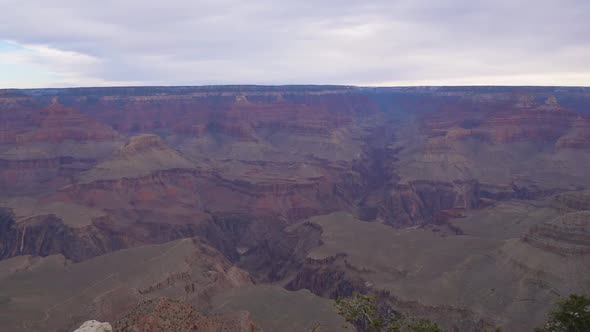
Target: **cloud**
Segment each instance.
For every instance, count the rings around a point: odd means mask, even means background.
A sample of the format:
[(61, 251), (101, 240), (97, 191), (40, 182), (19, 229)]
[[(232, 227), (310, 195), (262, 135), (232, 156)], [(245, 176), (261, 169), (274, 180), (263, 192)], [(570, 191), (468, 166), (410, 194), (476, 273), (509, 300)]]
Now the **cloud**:
[(149, 2), (141, 1), (0, 0), (1, 8), (9, 8), (12, 15), (5, 15), (0, 26), (0, 40), (10, 40), (28, 51), (0, 50), (0, 65), (10, 62), (36, 66), (49, 73), (45, 80), (33, 78), (32, 85), (46, 84), (56, 86), (145, 84), (152, 85), (203, 84), (289, 84), (293, 83), (378, 85), (383, 84), (487, 84), (590, 85), (590, 41), (589, 2), (577, 0), (515, 0), (479, 1), (457, 0), (375, 0), (371, 1), (337, 0), (255, 0), (251, 1), (219, 0)]
[(4, 46), (0, 54), (0, 68), (4, 75), (0, 81), (1, 85), (7, 87), (20, 87), (51, 86), (88, 86), (133, 85), (139, 82), (119, 81), (107, 81), (91, 75), (93, 69), (101, 66), (101, 59), (72, 51), (66, 51), (52, 48), (45, 45), (23, 44), (12, 41), (6, 41), (0, 44)]

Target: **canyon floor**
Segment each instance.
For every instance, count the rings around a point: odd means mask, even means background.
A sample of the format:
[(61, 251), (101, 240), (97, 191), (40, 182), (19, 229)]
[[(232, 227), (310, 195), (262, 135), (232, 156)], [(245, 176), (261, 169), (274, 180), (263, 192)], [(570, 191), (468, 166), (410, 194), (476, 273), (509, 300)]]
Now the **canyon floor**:
[(333, 299), (359, 292), (375, 294), (381, 303), (402, 314), (433, 320), (448, 331), (483, 331), (497, 326), (506, 331), (528, 331), (541, 324), (555, 301), (572, 293), (590, 293), (590, 88), (549, 87), (450, 87), (372, 88), (338, 86), (208, 86), (0, 90), (0, 325), (3, 331), (71, 331), (90, 319), (110, 322), (117, 331), (172, 329), (188, 332), (195, 325), (206, 331), (302, 331), (318, 322), (324, 331), (340, 331), (347, 325), (334, 309)]

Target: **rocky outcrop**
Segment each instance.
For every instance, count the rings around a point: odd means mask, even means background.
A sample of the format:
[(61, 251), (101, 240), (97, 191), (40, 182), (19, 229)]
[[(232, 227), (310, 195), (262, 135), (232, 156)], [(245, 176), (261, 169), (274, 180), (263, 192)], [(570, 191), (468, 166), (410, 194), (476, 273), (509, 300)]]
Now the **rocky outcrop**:
[(553, 200), (557, 208), (572, 210), (577, 211), (590, 210), (590, 191), (586, 190), (582, 191), (577, 191), (564, 193), (553, 196)]
[(21, 144), (33, 142), (59, 142), (70, 140), (79, 142), (84, 141), (100, 141), (111, 140), (117, 137), (117, 133), (107, 125), (98, 122), (72, 108), (65, 107), (55, 100), (50, 105), (36, 112), (31, 112), (32, 114), (21, 119), (15, 119), (11, 121), (19, 127), (13, 128), (9, 127), (0, 129), (0, 142), (4, 143)]
[[(549, 95), (543, 103), (538, 103), (533, 93), (519, 92), (506, 100), (496, 99), (496, 104), (481, 103), (471, 104), (460, 104), (455, 108), (445, 109), (441, 112), (429, 113), (422, 116), (422, 125), (425, 132), (428, 136), (437, 140), (459, 141), (473, 139), (491, 143), (500, 144), (520, 142), (537, 142), (554, 143), (566, 136), (575, 125), (577, 114), (561, 107), (554, 95)], [(482, 108), (479, 112), (469, 111), (469, 108)]]
[[(137, 292), (145, 298), (150, 298), (159, 294), (174, 293), (178, 294), (179, 291), (186, 298), (191, 298), (200, 303), (207, 303), (214, 295), (227, 289), (236, 288), (252, 285), (253, 281), (250, 275), (243, 270), (231, 264), (224, 255), (212, 247), (197, 240), (193, 240), (195, 249), (193, 253), (182, 258), (187, 266), (174, 273), (171, 272), (165, 273), (161, 279), (154, 279), (151, 283), (147, 283), (137, 289)], [(195, 269), (200, 271), (198, 274)]]
[(147, 332), (165, 331), (186, 332), (196, 331), (211, 332), (253, 332), (257, 330), (255, 325), (248, 312), (235, 312), (218, 315), (212, 315), (206, 316), (196, 310), (192, 305), (178, 301), (164, 298), (152, 299), (140, 304), (123, 318), (114, 323), (114, 331), (119, 332), (134, 332), (138, 331)]
[(545, 106), (551, 108), (556, 108), (559, 106), (557, 98), (553, 95), (552, 95), (548, 97), (545, 102)]
[(481, 125), (483, 130), (489, 132), (494, 142), (502, 143), (524, 141), (555, 142), (569, 131), (573, 124), (575, 118), (575, 114), (570, 112), (559, 112), (553, 109), (540, 108), (529, 110), (521, 110), (503, 113), (496, 113)]
[(85, 322), (77, 329), (73, 332), (113, 332), (113, 329), (110, 323), (104, 322), (106, 323), (102, 323), (95, 320), (91, 320)]
[(201, 138), (209, 136), (215, 136), (219, 135), (226, 136), (237, 139), (238, 141), (245, 142), (249, 141), (254, 142), (258, 141), (254, 128), (248, 123), (239, 123), (239, 119), (237, 123), (215, 122), (210, 122), (206, 124), (186, 124), (177, 126), (175, 130), (179, 133), (191, 137)]
[[(52, 198), (59, 201), (74, 202), (88, 206), (100, 206), (107, 209), (152, 209), (158, 206), (163, 208), (179, 206), (181, 212), (194, 216), (197, 211), (208, 214), (233, 214), (263, 217), (279, 217), (295, 220), (341, 207), (339, 198), (333, 195), (333, 185), (325, 178), (310, 179), (305, 181), (262, 182), (258, 181), (254, 182), (225, 178), (215, 172), (192, 169), (168, 169), (155, 171), (115, 179), (98, 179), (84, 183), (78, 183), (63, 188)], [(92, 180), (98, 172), (90, 171), (88, 175)], [(125, 168), (136, 172), (136, 168)]]
[(590, 149), (590, 117), (584, 116), (578, 116), (573, 123), (572, 130), (571, 128), (570, 132), (563, 136), (557, 141), (556, 145), (558, 148), (581, 149)]
[(41, 113), (35, 121), (38, 128), (28, 135), (17, 136), (17, 143), (25, 142), (29, 140), (44, 141), (61, 141), (65, 140), (84, 141), (95, 141), (110, 140), (115, 138), (117, 134), (113, 129), (106, 125), (99, 123), (71, 108), (67, 108), (56, 101), (49, 106), (41, 111)]
[(497, 201), (515, 199), (529, 200), (538, 199), (554, 195), (564, 190), (557, 188), (545, 188), (532, 184), (526, 184), (514, 182), (509, 185), (501, 185), (481, 184), (480, 187), (479, 194), (482, 199)]
[(123, 156), (131, 156), (141, 154), (149, 151), (156, 150), (165, 150), (170, 149), (164, 143), (158, 135), (148, 134), (144, 134), (138, 135), (132, 137), (126, 145), (122, 147), (119, 153)]
[(310, 250), (321, 244), (320, 238), (321, 230), (317, 225), (308, 222), (298, 225), (293, 229), (284, 229), (284, 226), (274, 227), (269, 227), (268, 223), (255, 222), (245, 228), (238, 236), (229, 234), (229, 236), (235, 239), (234, 243), (237, 248), (238, 255), (236, 259), (238, 266), (247, 271), (254, 277), (257, 282), (274, 282), (282, 280), (300, 269)]
[(79, 175), (78, 182), (85, 183), (94, 181), (107, 180), (122, 178), (135, 178), (145, 176), (158, 171), (180, 169), (192, 169), (196, 166), (184, 157), (177, 151), (165, 144), (158, 135), (146, 134), (132, 136), (127, 144), (118, 149), (111, 157), (97, 164), (86, 172)]
[(4, 160), (0, 159), (0, 192), (6, 195), (23, 194), (28, 194), (32, 192), (49, 192), (70, 183), (70, 178), (79, 172), (88, 169), (93, 165), (95, 161), (91, 159), (83, 159), (68, 157), (54, 157), (56, 158), (13, 160)]
[(22, 255), (45, 256), (57, 254), (62, 254), (67, 258), (74, 261), (79, 261), (124, 248), (130, 246), (123, 235), (114, 233), (106, 224), (99, 221), (92, 225), (80, 228), (74, 228), (64, 224), (62, 220), (53, 215), (41, 215), (27, 218), (16, 223), (11, 214), (5, 214), (0, 220), (0, 259)]
[(350, 296), (355, 292), (364, 292), (368, 289), (367, 285), (361, 278), (356, 275), (355, 267), (349, 264), (346, 259), (346, 255), (342, 254), (320, 260), (307, 258), (302, 266), (298, 271), (296, 275), (286, 286), (287, 289), (292, 290), (307, 289), (317, 295), (334, 299), (341, 297), (346, 297)]
[(457, 181), (452, 183), (422, 180), (418, 180), (405, 184), (400, 184), (395, 186), (378, 206), (378, 216), (387, 224), (398, 227), (421, 225), (427, 223), (436, 223), (444, 221), (438, 218), (443, 211), (451, 209), (472, 209), (480, 207), (480, 187), (478, 181)]
[(534, 226), (522, 237), (523, 241), (536, 247), (563, 255), (581, 255), (590, 254), (590, 211), (582, 211), (580, 212), (568, 213), (549, 222)]

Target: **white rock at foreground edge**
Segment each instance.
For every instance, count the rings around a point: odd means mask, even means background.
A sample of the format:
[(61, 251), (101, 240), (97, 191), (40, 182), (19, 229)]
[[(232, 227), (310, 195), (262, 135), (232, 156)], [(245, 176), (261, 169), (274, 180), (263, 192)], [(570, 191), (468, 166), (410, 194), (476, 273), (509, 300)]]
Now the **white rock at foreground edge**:
[(102, 323), (95, 320), (91, 320), (84, 323), (76, 330), (73, 332), (112, 332), (113, 330), (111, 324), (107, 323)]

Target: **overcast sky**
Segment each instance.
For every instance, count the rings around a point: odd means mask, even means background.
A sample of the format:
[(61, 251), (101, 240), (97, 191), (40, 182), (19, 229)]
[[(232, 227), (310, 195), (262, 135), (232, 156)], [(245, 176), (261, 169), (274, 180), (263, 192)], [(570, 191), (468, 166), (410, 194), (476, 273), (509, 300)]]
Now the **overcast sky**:
[(0, 0), (0, 88), (21, 87), (144, 85), (263, 84), (430, 85), (590, 85), (590, 0), (497, 0), (487, 1), (465, 0), (291, 0), (175, 0), (157, 1), (133, 0)]

